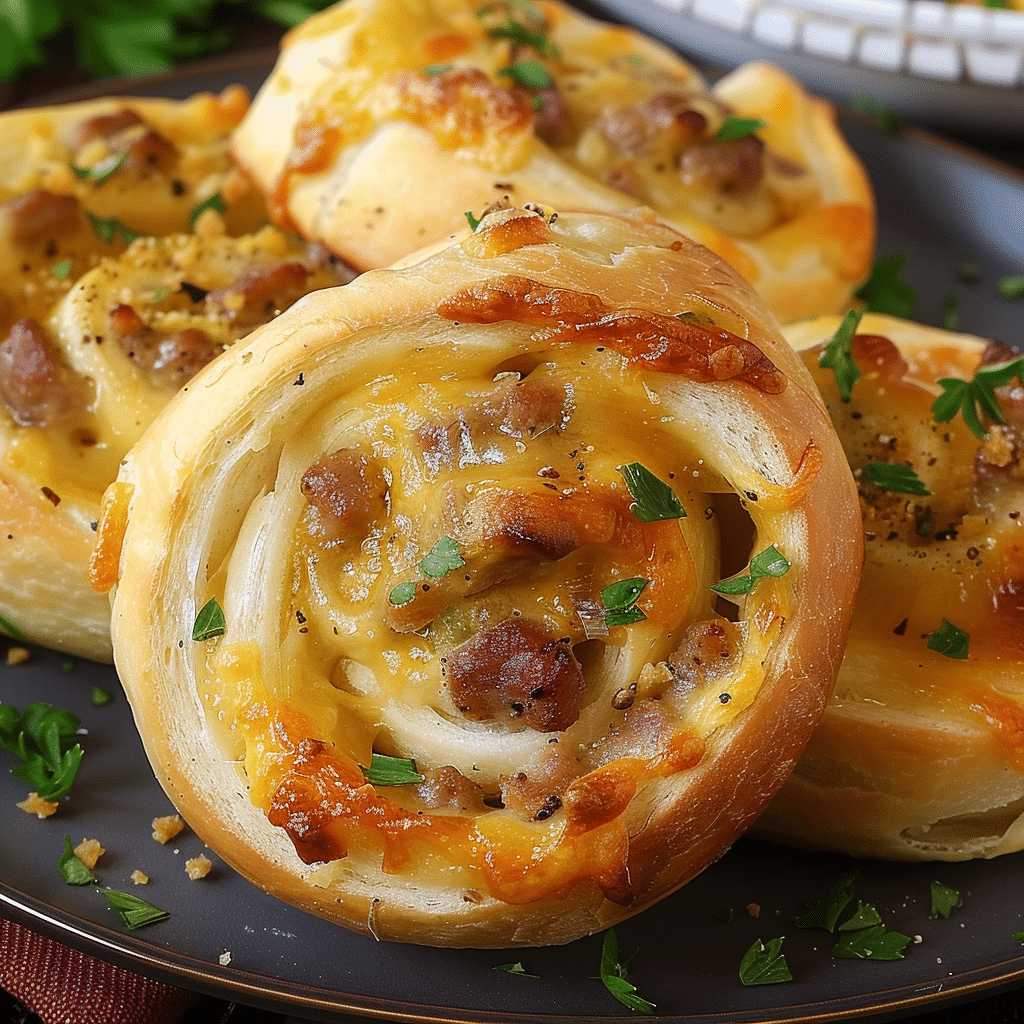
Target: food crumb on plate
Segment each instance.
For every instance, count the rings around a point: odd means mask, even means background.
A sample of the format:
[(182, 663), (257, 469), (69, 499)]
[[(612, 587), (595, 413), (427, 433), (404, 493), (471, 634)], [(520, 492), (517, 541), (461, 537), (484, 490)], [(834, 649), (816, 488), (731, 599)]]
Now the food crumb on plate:
[(759, 916), (761, 908), (759, 904), (752, 902), (747, 905), (745, 909), (751, 918), (756, 918)]
[(141, 885), (149, 883), (149, 876), (139, 869), (135, 869), (130, 876), (131, 881), (136, 885)]
[(184, 823), (178, 814), (154, 818), (151, 823), (152, 830), (152, 837), (161, 844), (165, 844), (180, 833), (184, 827)]
[(191, 880), (195, 881), (204, 877), (209, 873), (212, 867), (212, 863), (205, 855), (201, 854), (196, 857), (187, 859), (185, 863), (185, 870)]
[(74, 854), (81, 861), (91, 870), (94, 869), (99, 857), (106, 851), (97, 839), (83, 839), (81, 843), (74, 848)]
[(34, 814), (41, 819), (51, 816), (56, 812), (59, 804), (55, 801), (49, 801), (39, 797), (38, 792), (32, 791), (25, 800), (19, 802), (15, 805), (27, 813)]
[(30, 652), (27, 648), (19, 646), (13, 646), (7, 649), (6, 660), (6, 665), (11, 666), (18, 665), (27, 662), (31, 657)]
[(225, 950), (219, 957), (219, 961), (220, 965), (225, 966), (231, 963), (232, 955), (230, 951)]

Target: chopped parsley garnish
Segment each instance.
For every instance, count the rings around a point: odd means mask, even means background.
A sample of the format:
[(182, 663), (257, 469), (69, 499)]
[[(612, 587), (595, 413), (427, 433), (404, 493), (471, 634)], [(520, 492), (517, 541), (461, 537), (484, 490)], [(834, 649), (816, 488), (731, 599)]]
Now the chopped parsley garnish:
[(54, 277), (61, 280), (67, 279), (71, 274), (73, 267), (73, 257), (67, 257), (51, 267), (51, 272)]
[(600, 976), (603, 983), (608, 990), (616, 999), (635, 1012), (644, 1015), (652, 1015), (656, 1005), (636, 995), (636, 987), (629, 981), (626, 966), (619, 961), (618, 943), (614, 928), (609, 928), (604, 937), (600, 965)]
[(110, 692), (103, 688), (95, 685), (92, 689), (91, 702), (95, 707), (102, 707), (107, 705), (113, 700), (113, 696)]
[(957, 378), (942, 378), (937, 381), (943, 392), (934, 401), (930, 410), (938, 422), (950, 422), (960, 411), (968, 428), (980, 439), (984, 439), (987, 432), (981, 421), (982, 414), (998, 424), (1004, 424), (1005, 420), (995, 395), (995, 390), (1009, 383), (1015, 378), (1024, 386), (1024, 356), (1011, 362), (980, 367), (970, 381)]
[(526, 970), (521, 962), (516, 962), (498, 965), (492, 969), (523, 977), (534, 978), (539, 978), (539, 976), (528, 972)]
[(119, 235), (127, 245), (141, 236), (141, 234), (128, 227), (117, 218), (104, 219), (87, 212), (88, 217), (97, 236), (103, 241), (109, 244), (114, 243)]
[(422, 72), (429, 77), (434, 77), (443, 74), (452, 69), (454, 65), (450, 63), (441, 63), (437, 64), (426, 65), (422, 68)]
[(855, 294), (865, 302), (867, 311), (880, 313), (906, 319), (912, 317), (917, 307), (917, 297), (912, 287), (902, 280), (900, 276), (907, 260), (907, 254), (895, 254), (877, 259), (868, 279)]
[(117, 910), (124, 924), (130, 931), (167, 919), (171, 916), (169, 912), (164, 911), (132, 895), (107, 888), (97, 890), (104, 894), (112, 907)]
[(424, 776), (416, 770), (415, 762), (410, 759), (392, 757), (374, 752), (371, 757), (371, 763), (369, 768), (360, 766), (364, 776), (369, 783), (376, 786), (393, 786), (415, 784), (424, 781)]
[(853, 899), (852, 888), (856, 875), (856, 871), (841, 878), (825, 897), (812, 903), (806, 903), (807, 911), (794, 922), (798, 928), (821, 928), (830, 932), (836, 929), (841, 914)]
[(644, 620), (647, 616), (634, 604), (649, 582), (644, 578), (637, 577), (618, 581), (601, 590), (602, 604), (606, 610), (604, 618), (607, 626), (626, 625)]
[(963, 660), (968, 658), (970, 637), (968, 633), (955, 626), (943, 617), (940, 627), (928, 636), (927, 647), (941, 655), (952, 659)]
[(68, 673), (72, 672), (75, 668), (77, 664), (74, 659), (63, 659), (61, 666), (63, 672)]
[(548, 70), (539, 61), (532, 59), (522, 59), (501, 69), (496, 73), (511, 78), (518, 84), (530, 89), (538, 90), (552, 88), (554, 84), (554, 80)]
[(26, 635), (12, 623), (4, 617), (0, 615), (0, 632), (15, 640), (26, 641), (27, 639)]
[(482, 218), (476, 218), (472, 212), (467, 210), (465, 212), (465, 216), (472, 231), (476, 231), (480, 223)]
[(789, 571), (791, 564), (778, 550), (775, 546), (771, 545), (751, 559), (748, 574), (733, 577), (711, 586), (711, 590), (724, 595), (748, 594), (758, 580), (768, 577), (781, 577)]
[(199, 203), (191, 212), (189, 218), (189, 230), (194, 231), (196, 223), (200, 216), (207, 210), (214, 210), (223, 215), (226, 211), (226, 204), (220, 192), (216, 192), (211, 195)]
[(887, 134), (894, 134), (899, 127), (900, 123), (899, 119), (889, 107), (877, 98), (867, 94), (862, 94), (855, 97), (854, 108), (857, 112), (871, 118), (879, 130)]
[(67, 884), (74, 885), (83, 885), (98, 882), (91, 870), (75, 853), (69, 835), (64, 836), (64, 851), (58, 863), (58, 869)]
[(953, 909), (962, 906), (962, 899), (959, 891), (933, 880), (930, 884), (931, 902), (930, 917), (934, 919), (941, 917), (948, 920)]
[(1024, 275), (1020, 276), (1005, 276), (1000, 278), (997, 283), (997, 288), (999, 297), (1010, 300), (1024, 298)]
[(504, 38), (509, 40), (516, 46), (530, 46), (540, 54), (558, 56), (560, 52), (557, 46), (551, 42), (544, 29), (535, 31), (511, 18), (505, 23), (488, 29), (488, 35), (494, 38)]
[(618, 466), (617, 470), (623, 477), (634, 502), (630, 507), (634, 515), (643, 522), (649, 522), (686, 517), (686, 512), (672, 488), (638, 462)]
[(931, 494), (913, 468), (894, 463), (882, 462), (873, 462), (866, 465), (862, 471), (862, 475), (874, 485), (885, 490), (925, 497)]
[(838, 932), (855, 931), (881, 924), (881, 916), (874, 906), (858, 901), (858, 907), (848, 919), (838, 926)]
[(983, 0), (983, 3), (986, 8), (993, 9), (1005, 10), (1009, 9), (1009, 3), (1005, 0)]
[(755, 134), (766, 126), (766, 122), (759, 118), (746, 118), (727, 116), (712, 141), (721, 142), (728, 142)]
[(835, 957), (878, 960), (894, 960), (903, 958), (903, 950), (911, 941), (911, 937), (898, 932), (890, 932), (881, 923), (870, 927), (843, 933), (833, 947), (832, 952)]
[(419, 568), (422, 573), (432, 579), (438, 579), (466, 564), (462, 556), (457, 542), (452, 537), (444, 536), (439, 539), (424, 558), (419, 562)]
[(226, 622), (223, 610), (216, 598), (210, 598), (202, 607), (196, 617), (192, 634), (193, 641), (200, 642), (223, 635), (226, 631)]
[(82, 167), (72, 164), (68, 165), (76, 178), (91, 180), (98, 186), (104, 183), (124, 162), (128, 155), (128, 150), (120, 153), (111, 154), (90, 167)]
[(10, 771), (14, 776), (32, 785), (40, 798), (51, 801), (67, 792), (73, 783), (83, 756), (83, 749), (74, 739), (80, 724), (79, 718), (71, 712), (42, 702), (30, 704), (21, 715), (12, 705), (0, 704), (0, 746), (12, 753), (23, 763)]
[(390, 592), (388, 596), (389, 603), (393, 606), (399, 607), (412, 601), (415, 596), (416, 586), (415, 581), (406, 581), (395, 586)]
[(861, 372), (852, 356), (852, 343), (862, 316), (862, 312), (852, 309), (847, 312), (833, 336), (825, 345), (819, 358), (819, 366), (833, 371), (842, 402), (849, 402), (853, 386), (860, 377)]
[(781, 983), (791, 981), (792, 977), (784, 955), (781, 951), (783, 937), (770, 939), (766, 944), (759, 939), (755, 940), (742, 959), (739, 969), (739, 976), (743, 985), (750, 986)]

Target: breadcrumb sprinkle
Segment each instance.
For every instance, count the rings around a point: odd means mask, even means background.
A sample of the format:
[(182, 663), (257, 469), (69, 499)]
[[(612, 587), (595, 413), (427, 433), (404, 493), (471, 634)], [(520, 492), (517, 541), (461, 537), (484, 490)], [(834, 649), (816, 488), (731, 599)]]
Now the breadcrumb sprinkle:
[(46, 818), (54, 814), (58, 807), (57, 801), (49, 801), (39, 797), (38, 792), (32, 791), (25, 800), (18, 803), (15, 805), (27, 813), (34, 814), (41, 819)]
[(94, 868), (99, 858), (105, 851), (104, 847), (96, 839), (84, 839), (74, 849), (75, 856), (87, 866), (91, 870)]
[(165, 844), (180, 833), (184, 827), (184, 823), (178, 814), (154, 818), (151, 823), (152, 829), (152, 837), (161, 844)]
[(204, 877), (209, 873), (212, 867), (212, 863), (205, 855), (201, 854), (196, 857), (186, 860), (185, 865), (185, 870), (191, 880), (195, 881)]
[(135, 869), (130, 876), (131, 881), (136, 885), (143, 885), (149, 883), (149, 876), (139, 869)]

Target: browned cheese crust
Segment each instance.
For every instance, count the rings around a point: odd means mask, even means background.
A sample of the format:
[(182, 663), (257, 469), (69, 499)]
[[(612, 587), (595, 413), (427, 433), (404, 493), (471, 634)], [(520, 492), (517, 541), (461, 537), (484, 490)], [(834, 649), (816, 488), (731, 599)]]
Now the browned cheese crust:
[[(828, 404), (859, 486), (867, 555), (848, 647), (832, 701), (801, 762), (757, 827), (768, 836), (802, 845), (901, 860), (958, 860), (999, 855), (1024, 848), (1024, 711), (1020, 702), (1024, 687), (1024, 386), (1018, 377), (995, 389), (1003, 424), (981, 415), (984, 440), (970, 430), (961, 415), (939, 423), (930, 409), (944, 377), (970, 381), (981, 366), (990, 371), (1020, 357), (1006, 346), (877, 315), (864, 316), (852, 351), (863, 376), (854, 384), (848, 405), (840, 401), (831, 372), (816, 367), (820, 344), (837, 328), (836, 317), (791, 326), (786, 335), (803, 353)], [(872, 482), (871, 463), (911, 468), (921, 482), (916, 494), (890, 490)], [(932, 638), (951, 635), (943, 620), (967, 635), (945, 653), (928, 647)]]
[[(635, 913), (689, 880), (736, 839), (783, 781), (821, 713), (839, 662), (862, 552), (853, 484), (817, 392), (750, 288), (709, 252), (646, 217), (513, 210), (490, 214), (471, 237), (401, 269), (369, 272), (347, 286), (313, 294), (210, 365), (173, 401), (130, 455), (108, 495), (96, 570), (119, 577), (113, 602), (115, 659), (153, 766), (173, 802), (208, 844), (254, 883), (290, 902), (377, 938), (456, 946), (564, 943)], [(720, 602), (710, 587), (774, 545), (782, 557), (748, 592)], [(197, 612), (213, 599), (224, 612), (224, 635), (192, 640)], [(392, 786), (363, 777), (384, 755), (420, 776)]]
[[(466, 210), (476, 216), (493, 205), (544, 203), (563, 208), (621, 211), (645, 204), (678, 229), (718, 253), (755, 286), (779, 321), (841, 310), (870, 269), (875, 232), (873, 195), (863, 169), (837, 130), (832, 110), (772, 64), (748, 64), (709, 89), (694, 69), (675, 54), (632, 29), (600, 23), (554, 0), (527, 5), (440, 0), (347, 0), (312, 18), (286, 37), (279, 62), (234, 136), (234, 154), (263, 191), (278, 223), (295, 225), (361, 269), (383, 267), (464, 227)], [(733, 129), (746, 119), (758, 130)]]
[(234, 341), (312, 288), (340, 283), (328, 253), (268, 227), (263, 198), (231, 163), (227, 136), (248, 108), (249, 96), (240, 86), (217, 95), (201, 93), (185, 101), (119, 98), (0, 114), (0, 476), (0, 615), (24, 638), (98, 660), (111, 660), (108, 602), (90, 588), (86, 574), (103, 490), (114, 480), (121, 460), (165, 402), (194, 372)]

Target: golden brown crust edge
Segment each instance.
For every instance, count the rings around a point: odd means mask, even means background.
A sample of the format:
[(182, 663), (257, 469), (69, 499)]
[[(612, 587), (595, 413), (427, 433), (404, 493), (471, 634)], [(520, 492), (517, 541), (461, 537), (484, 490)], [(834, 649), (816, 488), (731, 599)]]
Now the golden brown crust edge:
[[(728, 455), (735, 485), (764, 483), (763, 473), (795, 476), (810, 446), (824, 457), (793, 512), (778, 513), (778, 535), (794, 554), (791, 609), (782, 640), (769, 654), (768, 679), (752, 705), (709, 739), (707, 756), (697, 769), (649, 785), (630, 811), (628, 869), (635, 886), (629, 908), (608, 901), (589, 880), (578, 884), (566, 898), (548, 897), (515, 909), (491, 897), (468, 903), (460, 892), (410, 887), (386, 876), (325, 890), (309, 883), (286, 837), (247, 802), (236, 766), (224, 761), (203, 722), (201, 703), (192, 688), (171, 677), (165, 659), (176, 660), (183, 628), (180, 609), (195, 607), (188, 573), (168, 580), (164, 563), (183, 496), (164, 504), (152, 501), (151, 493), (179, 494), (191, 460), (202, 452), (205, 465), (213, 452), (204, 438), (224, 438), (224, 409), (236, 407), (238, 423), (250, 417), (241, 396), (294, 383), (296, 351), (311, 368), (328, 346), (335, 352), (335, 373), (360, 355), (338, 355), (340, 337), (354, 337), (365, 324), (398, 323), (495, 271), (457, 247), (408, 270), (367, 275), (344, 289), (321, 293), (226, 355), (194, 382), (191, 395), (176, 399), (129, 458), (122, 480), (135, 487), (114, 606), (115, 656), (151, 761), (170, 798), (205, 841), (236, 869), (275, 896), (375, 937), (442, 945), (496, 946), (561, 943), (608, 926), (682, 885), (728, 848), (776, 789), (803, 747), (824, 705), (839, 658), (857, 574), (858, 556), (850, 482), (813, 391), (772, 327), (765, 325), (748, 290), (727, 271), (686, 246), (673, 254), (674, 233), (633, 220), (581, 215), (565, 218), (559, 246), (539, 245), (517, 250), (508, 260), (540, 280), (593, 285), (609, 303), (660, 309), (672, 301), (659, 287), (666, 265), (749, 316), (754, 342), (783, 368), (793, 385), (754, 417), (764, 443), (759, 471)], [(161, 608), (150, 646), (137, 643), (137, 608)], [(725, 412), (739, 423), (744, 385), (724, 384)], [(619, 268), (587, 259), (595, 245), (619, 251)], [(691, 411), (708, 396), (682, 398)], [(722, 809), (722, 784), (735, 798)], [(583, 230), (583, 258), (572, 252)]]

